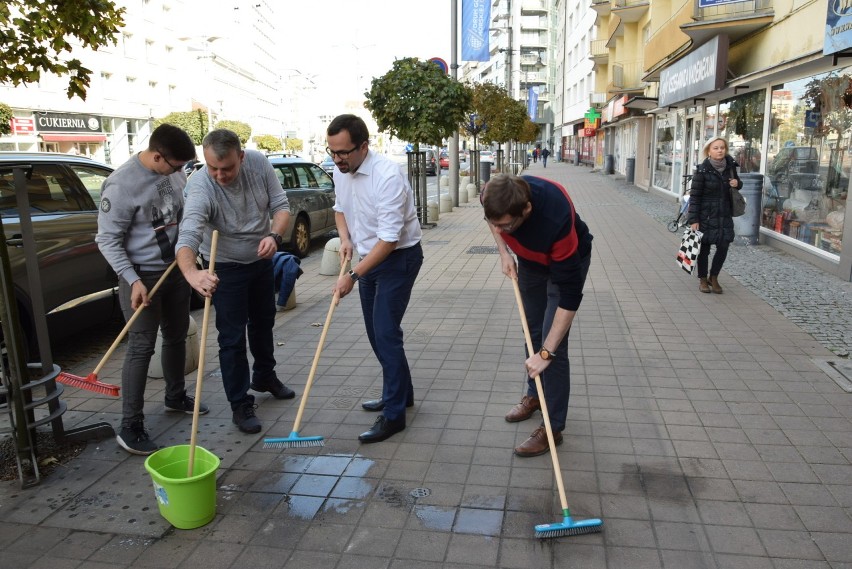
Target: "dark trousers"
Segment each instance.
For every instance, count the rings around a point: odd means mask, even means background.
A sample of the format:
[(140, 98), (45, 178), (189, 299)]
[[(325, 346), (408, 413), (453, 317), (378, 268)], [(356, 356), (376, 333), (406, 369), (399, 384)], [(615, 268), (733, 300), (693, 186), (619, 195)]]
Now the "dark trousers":
[[(155, 349), (158, 329), (162, 327), (162, 340), (161, 360), (165, 384), (165, 400), (179, 402), (185, 393), (185, 377), (184, 373), (189, 315), (190, 287), (177, 267), (172, 271), (152, 298), (149, 306), (142, 311), (128, 332), (128, 344), (122, 371), (122, 428), (129, 428), (134, 421), (144, 420), (143, 408), (148, 368)], [(120, 303), (125, 320), (129, 320), (135, 312), (130, 305), (131, 286), (122, 278), (119, 285)], [(139, 277), (150, 292), (163, 273), (137, 271)]]
[(373, 350), (382, 367), (383, 377), (383, 389), (382, 398), (385, 403), (383, 414), (389, 421), (405, 420), (405, 404), (413, 398), (413, 387), (409, 365), (405, 354), (401, 324), (410, 299), (412, 288), (423, 262), (422, 248), (419, 243), (412, 247), (393, 251), (381, 264), (359, 279), (359, 292), (367, 335)]
[[(519, 267), (518, 282), (532, 342), (534, 349), (541, 349), (543, 339), (549, 333), (558, 306), (559, 296), (558, 287), (552, 282), (547, 271), (530, 270), (525, 267)], [(554, 358), (541, 377), (545, 400), (551, 423), (551, 427), (554, 432), (564, 431), (566, 421), (570, 394), (570, 365), (568, 357), (568, 332), (558, 346), (546, 346), (550, 349), (555, 349)], [(527, 395), (538, 397), (534, 379), (527, 377)], [(591, 255), (584, 260), (583, 280), (585, 280), (590, 265)]]
[[(271, 260), (262, 259), (249, 264), (229, 263), (216, 263), (215, 270), (220, 282), (212, 298), (216, 313), (216, 326), (218, 331), (219, 359), (225, 393), (233, 411), (250, 399), (248, 392), (251, 379), (262, 385), (276, 377), (272, 328), (275, 317), (273, 269)], [(245, 337), (253, 358), (252, 375), (250, 379)]]
[[(716, 249), (709, 272), (709, 276), (718, 276), (726, 259), (730, 243), (725, 242), (715, 245)], [(698, 278), (706, 278), (708, 275), (708, 263), (711, 244), (707, 243), (702, 243), (700, 249), (697, 259)]]

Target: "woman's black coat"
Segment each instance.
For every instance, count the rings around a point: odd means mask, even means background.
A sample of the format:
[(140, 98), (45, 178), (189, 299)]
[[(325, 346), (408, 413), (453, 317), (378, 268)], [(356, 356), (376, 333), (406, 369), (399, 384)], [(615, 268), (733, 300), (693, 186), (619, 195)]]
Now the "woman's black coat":
[(733, 178), (737, 180), (738, 190), (743, 185), (736, 170), (737, 164), (730, 156), (726, 156), (725, 160), (727, 164), (725, 172), (721, 175), (713, 166), (707, 158), (697, 169), (693, 176), (689, 202), (689, 212), (687, 224), (699, 223), (699, 231), (703, 232), (702, 243), (710, 244), (729, 243), (734, 240), (734, 226), (733, 222), (729, 180)]

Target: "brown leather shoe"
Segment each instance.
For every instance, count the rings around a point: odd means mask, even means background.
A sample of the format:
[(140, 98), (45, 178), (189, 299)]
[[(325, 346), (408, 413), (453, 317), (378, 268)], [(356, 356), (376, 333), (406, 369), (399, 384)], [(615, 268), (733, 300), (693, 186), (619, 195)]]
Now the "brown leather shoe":
[(700, 292), (705, 293), (710, 293), (711, 291), (708, 280), (706, 277), (704, 277), (699, 279), (699, 288)]
[(709, 278), (709, 281), (712, 288), (712, 292), (716, 294), (721, 294), (724, 292), (718, 281), (718, 276), (711, 275)]
[(541, 408), (539, 399), (534, 396), (528, 396), (524, 395), (518, 404), (512, 407), (505, 417), (506, 422), (519, 422), (529, 419), (535, 411)]
[[(514, 449), (514, 453), (520, 457), (531, 457), (541, 455), (549, 452), (549, 446), (547, 438), (546, 430), (544, 426), (539, 426), (532, 434), (529, 438), (520, 445)], [(554, 432), (553, 434), (555, 445), (560, 445), (563, 441), (562, 432)]]

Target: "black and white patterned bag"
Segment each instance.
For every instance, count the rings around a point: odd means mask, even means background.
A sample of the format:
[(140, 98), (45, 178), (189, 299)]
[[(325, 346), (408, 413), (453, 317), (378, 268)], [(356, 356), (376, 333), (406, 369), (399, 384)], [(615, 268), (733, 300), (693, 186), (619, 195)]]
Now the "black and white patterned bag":
[(699, 253), (701, 240), (703, 233), (688, 228), (684, 231), (681, 244), (677, 256), (677, 260), (678, 266), (688, 273), (692, 275), (695, 266), (697, 257)]

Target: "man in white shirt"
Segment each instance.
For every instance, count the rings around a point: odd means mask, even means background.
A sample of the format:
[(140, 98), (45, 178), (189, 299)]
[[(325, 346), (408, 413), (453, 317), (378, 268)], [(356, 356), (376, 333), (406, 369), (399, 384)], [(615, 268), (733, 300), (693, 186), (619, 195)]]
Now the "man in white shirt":
[(383, 390), (381, 399), (363, 402), (362, 406), (366, 411), (383, 411), (371, 429), (358, 437), (362, 443), (380, 442), (405, 428), (405, 408), (413, 406), (413, 389), (410, 370), (405, 353), (401, 323), (410, 298), (413, 286), (423, 261), (420, 224), (415, 211), (413, 192), (398, 164), (368, 149), (369, 134), (363, 119), (347, 113), (335, 118), (327, 129), (327, 151), (334, 160), (335, 201), (336, 223), (341, 242), (339, 254), (342, 262), (349, 262), (357, 251), (359, 260), (353, 269), (337, 281), (334, 290), (343, 297), (350, 293), (357, 281), (368, 338), (383, 370)]

